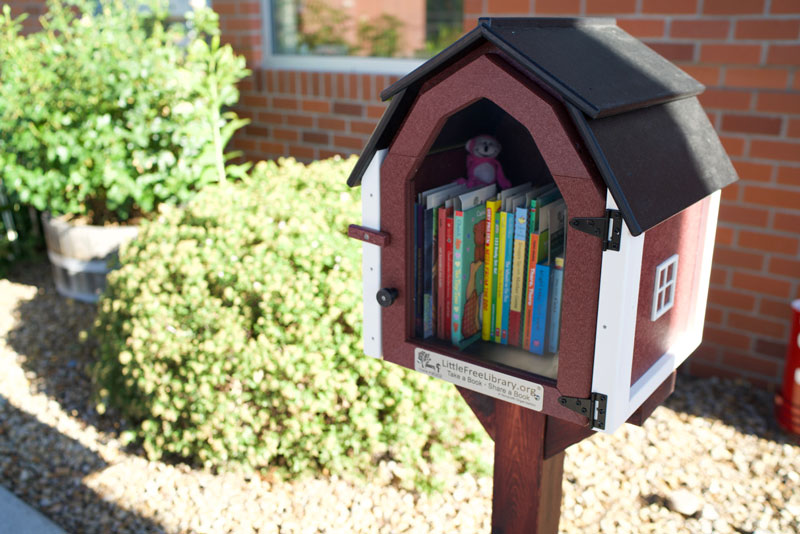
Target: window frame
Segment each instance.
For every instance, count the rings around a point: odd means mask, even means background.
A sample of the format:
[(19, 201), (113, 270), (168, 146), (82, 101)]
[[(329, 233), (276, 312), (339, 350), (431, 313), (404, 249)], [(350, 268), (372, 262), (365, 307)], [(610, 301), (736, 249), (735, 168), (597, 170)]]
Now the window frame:
[[(677, 277), (679, 262), (679, 258), (678, 254), (674, 254), (657, 266), (655, 277), (652, 308), (651, 321), (655, 321), (661, 317), (674, 307), (677, 282)], [(661, 282), (663, 273), (663, 285)]]
[(394, 75), (402, 76), (417, 68), (428, 60), (421, 59), (387, 58), (372, 57), (274, 54), (273, 49), (272, 12), (271, 8), (272, 0), (260, 0), (261, 9), (263, 68), (271, 70), (284, 70), (322, 72), (339, 72), (369, 74)]

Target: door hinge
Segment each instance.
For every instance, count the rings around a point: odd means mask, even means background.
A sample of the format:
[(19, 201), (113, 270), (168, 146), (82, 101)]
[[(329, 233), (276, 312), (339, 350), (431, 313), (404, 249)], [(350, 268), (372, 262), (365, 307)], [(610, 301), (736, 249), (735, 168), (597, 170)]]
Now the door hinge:
[(596, 393), (592, 393), (589, 399), (563, 396), (558, 399), (561, 405), (575, 412), (588, 418), (592, 428), (596, 428), (601, 430), (605, 429), (607, 400), (607, 395)]
[(622, 213), (618, 210), (606, 209), (606, 217), (586, 218), (572, 218), (569, 223), (573, 228), (593, 236), (598, 237), (602, 240), (603, 251), (607, 250), (620, 251), (622, 224)]

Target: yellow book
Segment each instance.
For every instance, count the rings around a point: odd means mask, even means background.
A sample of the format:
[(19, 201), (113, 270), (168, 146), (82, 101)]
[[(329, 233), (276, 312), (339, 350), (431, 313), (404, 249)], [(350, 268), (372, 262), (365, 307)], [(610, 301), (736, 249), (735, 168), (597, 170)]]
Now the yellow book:
[(493, 270), (496, 264), (494, 263), (495, 245), (496, 214), (497, 214), (501, 204), (501, 200), (490, 200), (486, 202), (486, 230), (485, 245), (484, 268), (484, 287), (482, 305), (482, 327), (481, 338), (486, 341), (491, 341), (494, 329), (494, 292), (496, 285)]
[(495, 261), (493, 270), (494, 278), (495, 305), (493, 314), (494, 318), (494, 333), (491, 340), (497, 343), (501, 343), (502, 335), (501, 335), (503, 311), (503, 283), (505, 272), (506, 240), (507, 232), (507, 218), (509, 214), (505, 212), (499, 212), (497, 216), (498, 222), (498, 240), (495, 253)]

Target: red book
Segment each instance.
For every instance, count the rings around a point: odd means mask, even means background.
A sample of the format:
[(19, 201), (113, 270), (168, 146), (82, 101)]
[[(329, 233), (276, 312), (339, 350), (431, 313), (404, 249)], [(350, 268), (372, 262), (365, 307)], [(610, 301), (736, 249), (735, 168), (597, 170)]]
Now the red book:
[(530, 343), (530, 336), (533, 312), (533, 302), (535, 283), (535, 269), (537, 261), (539, 242), (539, 235), (535, 233), (529, 235), (528, 257), (527, 268), (528, 268), (526, 284), (525, 283), (524, 321), (522, 333), (522, 348), (528, 350)]
[(442, 339), (449, 342), (452, 340), (452, 329), (448, 327), (451, 326), (452, 316), (452, 288), (453, 266), (453, 251), (454, 219), (452, 207), (450, 208), (446, 217), (446, 243), (444, 271), (445, 279), (445, 321), (448, 326), (447, 330)]
[(437, 243), (437, 268), (438, 272), (436, 278), (437, 282), (436, 293), (437, 297), (436, 302), (436, 336), (440, 339), (450, 341), (450, 324), (446, 313), (447, 303), (447, 280), (448, 278), (446, 266), (447, 262), (447, 224), (448, 216), (452, 218), (453, 208), (438, 207), (437, 234), (438, 238)]

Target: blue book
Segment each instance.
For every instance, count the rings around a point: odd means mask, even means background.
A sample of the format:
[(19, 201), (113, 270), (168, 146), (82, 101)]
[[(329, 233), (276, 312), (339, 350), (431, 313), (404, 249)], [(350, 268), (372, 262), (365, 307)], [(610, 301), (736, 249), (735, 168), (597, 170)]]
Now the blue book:
[(483, 253), (485, 234), (485, 205), (481, 204), (463, 211), (454, 211), (454, 242), (452, 298), (451, 340), (454, 345), (463, 348), (480, 338), (482, 327), (481, 318), (484, 268)]
[(506, 346), (509, 342), (509, 319), (511, 295), (512, 274), (515, 219), (512, 214), (508, 214), (503, 220), (506, 222), (505, 241), (504, 245), (505, 249), (502, 288), (502, 308), (501, 325), (500, 329), (501, 333), (500, 343)]
[(544, 355), (548, 309), (548, 297), (550, 282), (550, 267), (545, 263), (535, 265), (535, 281), (533, 307), (530, 340), (530, 352), (540, 355)]
[(551, 271), (550, 290), (550, 301), (547, 331), (547, 351), (551, 353), (558, 353), (558, 348), (560, 335), (560, 322), (564, 269), (563, 271), (564, 261), (563, 257), (556, 257)]

